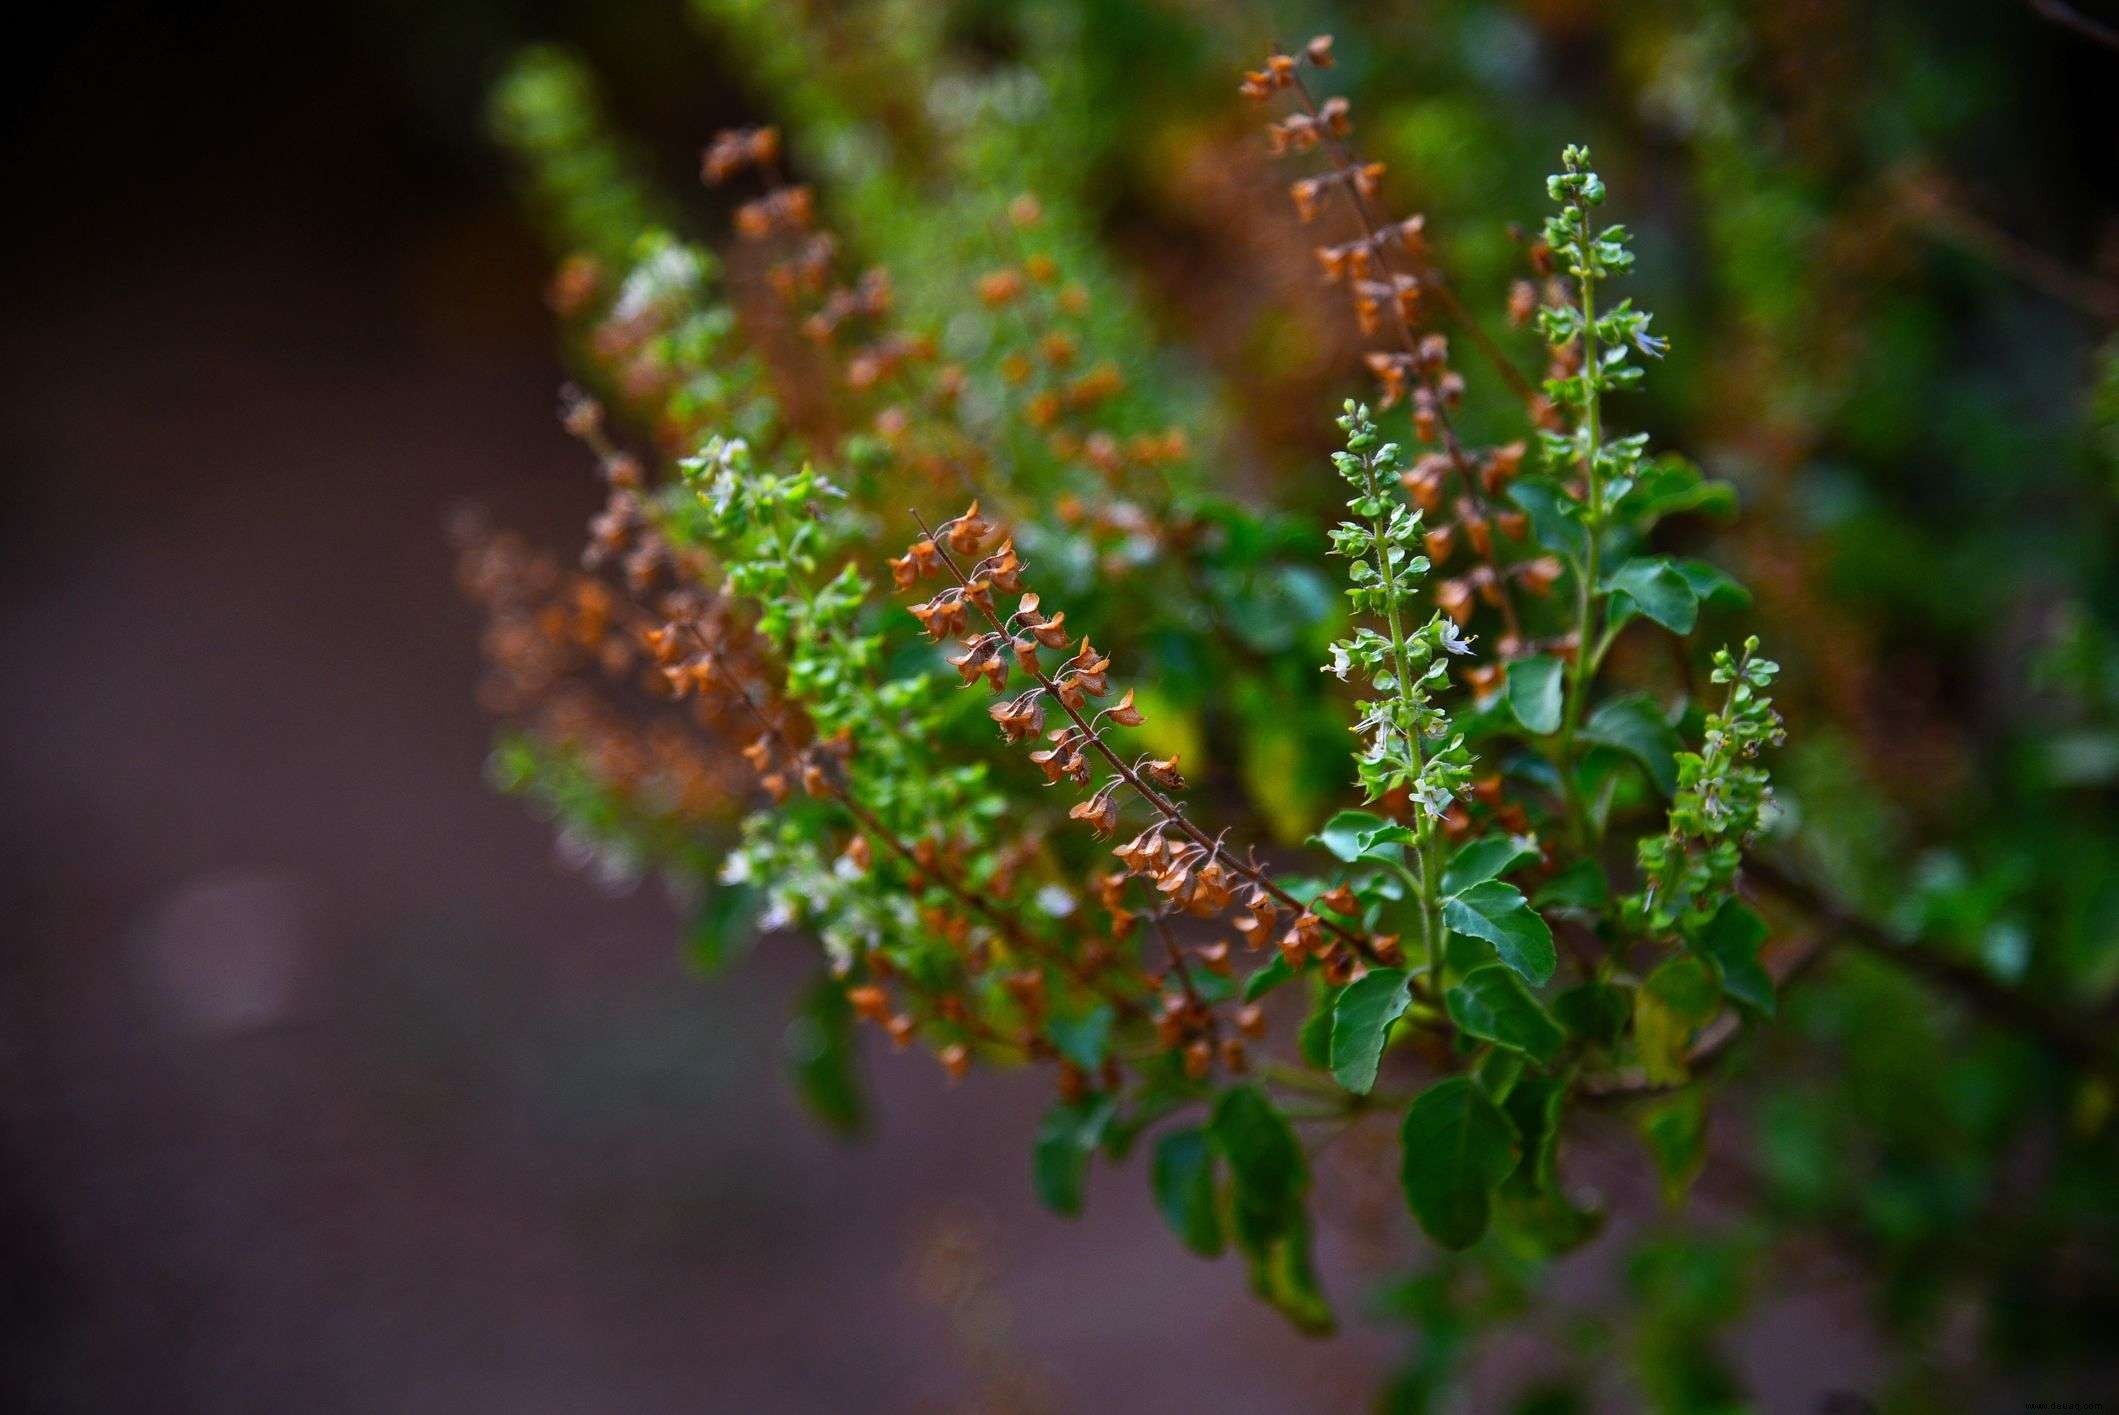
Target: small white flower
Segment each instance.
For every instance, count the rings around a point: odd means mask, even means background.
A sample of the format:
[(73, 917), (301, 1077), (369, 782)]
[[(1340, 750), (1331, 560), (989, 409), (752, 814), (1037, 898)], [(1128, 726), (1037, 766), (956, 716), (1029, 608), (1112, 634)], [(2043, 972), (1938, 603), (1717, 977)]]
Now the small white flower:
[(1440, 637), (1440, 646), (1450, 653), (1461, 656), (1471, 656), (1473, 651), (1471, 646), (1476, 636), (1464, 636), (1455, 621), (1444, 617), (1441, 624)]
[(1341, 642), (1335, 642), (1330, 647), (1332, 662), (1321, 670), (1329, 672), (1342, 681), (1346, 680), (1352, 665), (1346, 645)]
[(1035, 900), (1042, 911), (1055, 918), (1063, 918), (1073, 913), (1076, 907), (1076, 901), (1071, 893), (1057, 884), (1047, 884), (1039, 889)]
[(721, 883), (733, 885), (749, 882), (753, 875), (751, 859), (746, 852), (737, 849), (726, 856), (718, 873), (718, 878)]
[(1439, 819), (1446, 813), (1453, 800), (1453, 794), (1436, 782), (1422, 781), (1414, 786), (1410, 794), (1432, 818)]

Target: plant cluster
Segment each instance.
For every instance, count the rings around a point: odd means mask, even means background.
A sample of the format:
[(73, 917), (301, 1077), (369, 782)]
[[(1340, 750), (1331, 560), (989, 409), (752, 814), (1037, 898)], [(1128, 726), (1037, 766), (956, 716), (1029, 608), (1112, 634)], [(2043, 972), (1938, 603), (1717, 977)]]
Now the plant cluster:
[[(1633, 235), (1602, 216), (1610, 194), (1583, 147), (1563, 151), (1537, 238), (1495, 305), (1542, 350), (1543, 370), (1523, 373), (1524, 333), (1492, 335), (1460, 296), (1432, 247), (1428, 220), (1390, 214), (1387, 168), (1356, 149), (1351, 101), (1322, 90), (1334, 50), (1274, 51), (1241, 91), (1267, 110), (1271, 152), (1306, 164), (1288, 187), (1320, 276), (1351, 311), (1374, 401), (1336, 398), (1341, 449), (1329, 458), (1347, 514), (1322, 525), (1207, 490), (1234, 440), (1159, 355), (1085, 241), (1076, 174), (1010, 90), (971, 84), (920, 108), (881, 80), (903, 76), (903, 54), (870, 90), (739, 0), (707, 0), (746, 39), (797, 124), (719, 134), (701, 174), (732, 198), (734, 242), (715, 252), (651, 225), (656, 211), (570, 60), (539, 53), (503, 89), (502, 129), (567, 250), (552, 291), (579, 376), (562, 420), (589, 448), (609, 488), (578, 572), (531, 558), (518, 541), (466, 523), (464, 585), (488, 614), (489, 706), (509, 720), (494, 774), (559, 820), (567, 855), (610, 880), (658, 868), (693, 912), (695, 955), (722, 962), (757, 933), (796, 933), (822, 946), (817, 984), (804, 997), (791, 1060), (804, 1094), (828, 1122), (858, 1124), (857, 1033), (922, 1048), (954, 1079), (982, 1066), (1048, 1067), (1053, 1097), (1031, 1143), (1038, 1195), (1058, 1213), (1082, 1207), (1091, 1171), (1140, 1151), (1159, 1212), (1186, 1248), (1213, 1257), (1235, 1247), (1258, 1294), (1306, 1331), (1334, 1320), (1310, 1254), (1316, 1142), (1380, 1117), (1397, 1131), (1393, 1170), (1411, 1217), (1448, 1257), (1394, 1295), (1410, 1321), (1446, 1331), (1468, 1306), (1459, 1287), (1505, 1292), (1600, 1229), (1601, 1211), (1571, 1182), (1567, 1141), (1597, 1113), (1624, 1106), (1674, 1201), (1701, 1170), (1716, 1073), (1784, 984), (1851, 934), (1889, 953), (1890, 935), (1760, 852), (1786, 824), (1764, 754), (1782, 744), (1776, 666), (1735, 624), (1750, 594), (1716, 563), (1673, 551), (1736, 501), (1684, 458), (1624, 430), (1623, 402), (1674, 343), (1618, 288), (1632, 274)], [(2105, 1046), (1938, 962), (1929, 980), (1976, 1005), (2018, 1015), (2069, 1059), (2090, 1064)], [(1643, 1308), (1685, 1287), (1688, 1265), (1750, 1261), (1740, 1247), (1642, 1251)], [(957, 182), (924, 194), (872, 133), (909, 134)], [(1705, 1319), (1670, 1314), (1668, 1363), (1701, 1362), (1694, 1335)], [(1054, 186), (1033, 196), (996, 183), (1024, 160)], [(1340, 793), (1328, 806), (1304, 784), (1323, 756)], [(1336, 719), (1322, 754), (1300, 723)], [(1325, 589), (1330, 558), (1344, 561), (1344, 593)]]

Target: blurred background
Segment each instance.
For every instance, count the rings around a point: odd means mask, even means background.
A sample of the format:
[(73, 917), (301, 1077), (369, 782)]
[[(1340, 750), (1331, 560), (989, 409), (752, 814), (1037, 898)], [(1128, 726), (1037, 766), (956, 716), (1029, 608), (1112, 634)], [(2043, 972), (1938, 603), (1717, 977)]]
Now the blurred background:
[[(327, 8), (79, 6), (10, 52), (8, 167), (18, 193), (5, 336), (4, 867), (0, 1212), (6, 1403), (25, 1409), (1305, 1410), (1358, 1407), (1410, 1349), (1403, 1310), (1313, 1344), (1250, 1301), (1235, 1270), (1175, 1253), (1141, 1185), (1100, 1184), (1079, 1223), (1044, 1215), (1025, 1181), (1039, 1084), (1003, 1076), (945, 1090), (929, 1062), (877, 1052), (869, 1133), (851, 1144), (808, 1124), (780, 1076), (787, 1009), (808, 968), (784, 939), (711, 984), (685, 967), (672, 908), (650, 887), (615, 896), (555, 857), (550, 831), (484, 786), (475, 615), (456, 597), (443, 518), (470, 499), (545, 546), (570, 549), (599, 495), (552, 416), (562, 355), (543, 296), (556, 252), (488, 125), (488, 92), (525, 43), (566, 45), (695, 235), (717, 237), (723, 217), (695, 180), (699, 145), (729, 122), (836, 118), (755, 52), (761, 23), (818, 39), (816, 83), (856, 107), (946, 110), (936, 74), (1029, 73), (1040, 190), (1078, 201), (1140, 323), (1176, 347), (1172, 384), (1222, 421), (1244, 493), (1307, 514), (1333, 494), (1317, 468), (1334, 399), (1361, 387), (1352, 338), (1320, 300), (1230, 75), (1269, 43), (1336, 28), (1366, 141), (1422, 211), (1461, 289), (1497, 309), (1560, 142), (1589, 139), (1641, 236), (1643, 298), (1676, 348), (1629, 417), (1741, 485), (1747, 516), (1715, 549), (1756, 586), (1765, 633), (1794, 665), (1798, 747), (1782, 769), (1804, 811), (1812, 866), (1852, 901), (2005, 985), (2109, 1021), (2119, 974), (2119, 516), (2116, 49), (2027, 5), (1826, 0), (1779, 6), (1467, 0), (1273, 8), (1249, 3), (491, 4), (446, 1)], [(1828, 968), (1775, 1045), (1807, 1058), (1727, 1130), (1683, 1238), (1666, 1238), (1635, 1157), (1586, 1160), (1647, 1246), (1569, 1266), (1561, 1294), (1591, 1303), (1618, 1286), (1657, 1314), (1617, 1359), (1689, 1372), (1702, 1344), (1763, 1410), (1965, 1382), (1983, 1400), (2108, 1396), (2118, 1322), (2107, 1116), (2114, 1098), (1877, 970)], [(1554, 1337), (1488, 1343), (1460, 1387), (1483, 1410)], [(1360, 1232), (1325, 1233), (1326, 1267), (1365, 1263)], [(1320, 1207), (1364, 1197), (1325, 1172)]]

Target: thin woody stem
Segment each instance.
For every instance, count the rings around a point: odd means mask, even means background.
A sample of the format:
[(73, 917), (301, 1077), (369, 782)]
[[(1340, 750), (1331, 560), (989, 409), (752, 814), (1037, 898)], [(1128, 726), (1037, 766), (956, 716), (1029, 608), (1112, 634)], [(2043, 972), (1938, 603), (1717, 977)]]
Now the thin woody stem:
[[(1031, 670), (1042, 688), (1062, 709), (1116, 774), (1160, 815), (1213, 858), (1222, 858), (1239, 876), (1300, 914), (1313, 914), (1323, 926), (1371, 962), (1382, 962), (1366, 935), (1346, 928), (1312, 909), (1276, 883), (1262, 871), (1234, 856), (1187, 818), (1181, 807), (1164, 796), (1119, 756), (1090, 727), (1085, 717), (1062, 696), (1055, 681), (1040, 667)], [(916, 509), (912, 513), (923, 533), (935, 545), (939, 558), (960, 587), (968, 587), (968, 578)], [(991, 608), (966, 594), (965, 599), (976, 606), (996, 633), (1003, 634), (1000, 620)]]

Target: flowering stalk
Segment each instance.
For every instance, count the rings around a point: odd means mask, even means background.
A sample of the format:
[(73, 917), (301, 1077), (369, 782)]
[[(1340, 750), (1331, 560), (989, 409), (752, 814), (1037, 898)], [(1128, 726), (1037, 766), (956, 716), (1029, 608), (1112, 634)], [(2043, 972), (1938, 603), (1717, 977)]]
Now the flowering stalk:
[(1555, 374), (1546, 381), (1547, 396), (1571, 421), (1566, 431), (1539, 430), (1546, 463), (1557, 471), (1580, 470), (1582, 490), (1573, 512), (1582, 530), (1573, 566), (1576, 583), (1574, 649), (1567, 675), (1557, 751), (1569, 819), (1578, 841), (1586, 844), (1590, 825), (1574, 772), (1576, 741), (1592, 679), (1622, 619), (1605, 631), (1603, 605), (1613, 587), (1601, 580), (1608, 529), (1617, 504), (1635, 484), (1646, 441), (1645, 433), (1607, 439), (1602, 421), (1603, 393), (1637, 385), (1643, 370), (1627, 362), (1634, 350), (1660, 358), (1668, 345), (1646, 332), (1652, 316), (1633, 310), (1628, 299), (1599, 317), (1596, 303), (1600, 283), (1632, 268), (1629, 234), (1623, 226), (1594, 227), (1589, 211), (1605, 201), (1606, 185), (1590, 167), (1588, 149), (1571, 145), (1562, 153), (1564, 171), (1548, 178), (1548, 194), (1561, 208), (1545, 222), (1544, 243), (1551, 256), (1575, 283), (1575, 301), (1557, 299), (1540, 310), (1537, 325), (1555, 355)]
[(1413, 802), (1420, 931), (1431, 981), (1440, 978), (1439, 823), (1471, 776), (1471, 758), (1459, 734), (1429, 750), (1427, 743), (1448, 733), (1449, 719), (1433, 704), (1430, 692), (1448, 681), (1447, 655), (1470, 655), (1470, 642), (1451, 619), (1438, 612), (1410, 635), (1403, 616), (1431, 562), (1416, 551), (1422, 537), (1422, 514), (1393, 493), (1400, 449), (1382, 441), (1366, 407), (1349, 400), (1338, 423), (1347, 436), (1347, 449), (1334, 455), (1334, 465), (1356, 494), (1346, 505), (1360, 521), (1343, 523), (1332, 531), (1334, 552), (1350, 559), (1348, 596), (1355, 614), (1381, 615), (1388, 635), (1367, 627), (1332, 645), (1330, 670), (1343, 680), (1357, 670), (1379, 698), (1358, 704), (1362, 715), (1353, 730), (1366, 741), (1356, 760), (1359, 779), (1369, 802), (1403, 791)]
[(1780, 669), (1776, 663), (1758, 656), (1759, 639), (1748, 637), (1738, 655), (1723, 647), (1715, 652), (1710, 681), (1728, 688), (1721, 708), (1707, 717), (1701, 749), (1677, 756), (1678, 792), (1670, 808), (1668, 833), (1644, 838), (1638, 845), (1638, 864), (1645, 882), (1635, 911), (1640, 928), (1652, 935), (1665, 935), (1678, 928), (1697, 929), (1732, 895), (1746, 845), (1772, 802), (1768, 771), (1755, 760), (1763, 748), (1785, 740), (1780, 718), (1765, 692)]

